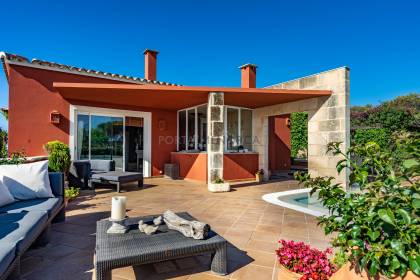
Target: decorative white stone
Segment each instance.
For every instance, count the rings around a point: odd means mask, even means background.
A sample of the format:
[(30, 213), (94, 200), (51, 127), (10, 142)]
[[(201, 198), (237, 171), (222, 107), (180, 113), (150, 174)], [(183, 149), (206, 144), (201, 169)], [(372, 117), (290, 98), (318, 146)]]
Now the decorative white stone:
[(149, 235), (150, 235), (155, 233), (158, 229), (158, 226), (154, 226), (150, 225), (144, 223), (143, 220), (140, 220), (139, 223), (139, 227), (138, 225), (140, 232), (146, 233), (144, 234)]
[(208, 190), (211, 192), (229, 192), (230, 190), (230, 184), (225, 182), (226, 183), (209, 183), (208, 186)]
[(156, 218), (153, 220), (154, 225), (157, 226), (161, 225), (163, 220), (162, 216), (160, 216)]

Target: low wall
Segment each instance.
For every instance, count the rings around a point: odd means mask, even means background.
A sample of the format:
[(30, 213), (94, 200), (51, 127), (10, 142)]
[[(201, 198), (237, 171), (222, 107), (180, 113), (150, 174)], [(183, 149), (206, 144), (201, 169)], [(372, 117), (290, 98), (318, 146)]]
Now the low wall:
[(207, 153), (188, 153), (172, 152), (171, 155), (171, 162), (179, 164), (180, 173), (180, 177), (182, 178), (195, 180), (207, 182)]
[(223, 159), (224, 166), (223, 167), (223, 180), (236, 180), (251, 179), (255, 179), (255, 173), (258, 169), (259, 164), (258, 161), (258, 153), (225, 153)]

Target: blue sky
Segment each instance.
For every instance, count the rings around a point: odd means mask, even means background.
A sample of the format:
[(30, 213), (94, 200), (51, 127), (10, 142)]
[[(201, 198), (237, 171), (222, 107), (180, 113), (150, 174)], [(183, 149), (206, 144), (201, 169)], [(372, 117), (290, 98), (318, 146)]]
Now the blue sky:
[[(387, 100), (401, 94), (420, 90), (420, 23), (418, 19), (420, 1), (355, 1), (308, 0), (304, 1), (230, 1), (224, 0), (200, 1), (194, 0), (186, 1), (23, 1), (18, 0), (2, 5), (0, 50), (22, 55), (31, 59), (35, 57), (56, 62), (122, 74), (143, 76), (143, 49), (148, 48), (159, 50), (158, 65), (158, 79), (188, 85), (205, 85), (238, 86), (240, 82), (239, 66), (249, 61), (258, 65), (257, 86), (260, 87), (345, 65), (351, 67), (351, 105), (357, 105)], [(7, 106), (7, 84), (2, 70), (0, 76), (0, 106)], [(6, 122), (0, 119), (0, 126), (6, 128)]]

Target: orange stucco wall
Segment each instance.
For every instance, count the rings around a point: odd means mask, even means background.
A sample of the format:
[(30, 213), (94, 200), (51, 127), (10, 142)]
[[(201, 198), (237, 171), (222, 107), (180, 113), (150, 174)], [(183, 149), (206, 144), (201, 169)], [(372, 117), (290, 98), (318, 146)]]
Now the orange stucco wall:
[(284, 115), (274, 116), (269, 117), (269, 171), (289, 170), (291, 167), (291, 137), (290, 128), (287, 124), (287, 119), (291, 118), (289, 113)]
[(251, 179), (255, 178), (255, 173), (258, 169), (258, 153), (233, 153), (231, 154), (224, 154), (223, 162), (224, 166), (223, 173), (223, 180), (232, 180)]
[(207, 153), (171, 153), (171, 162), (179, 164), (180, 173), (180, 177), (194, 180), (203, 181), (207, 182)]
[[(10, 66), (9, 73), (9, 151), (24, 151), (27, 156), (44, 155), (43, 145), (47, 142), (53, 140), (58, 140), (68, 144), (69, 140), (69, 108), (70, 104), (109, 108), (152, 112), (152, 176), (160, 175), (165, 163), (171, 160), (170, 153), (176, 150), (176, 111), (159, 110), (134, 106), (115, 105), (106, 103), (106, 98), (96, 102), (80, 102), (63, 99), (52, 86), (53, 82), (106, 83), (117, 83), (116, 81), (57, 72), (20, 66)], [(50, 123), (50, 115), (51, 111), (58, 111), (61, 115), (61, 124), (55, 125)], [(165, 125), (158, 125), (164, 123)]]

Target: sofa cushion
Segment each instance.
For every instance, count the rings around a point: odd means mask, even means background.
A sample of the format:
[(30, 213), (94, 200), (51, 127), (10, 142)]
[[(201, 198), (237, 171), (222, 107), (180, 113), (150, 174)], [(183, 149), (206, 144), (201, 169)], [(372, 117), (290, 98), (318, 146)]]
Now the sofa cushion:
[(0, 165), (0, 179), (9, 190), (15, 199), (24, 200), (28, 199), (43, 198), (53, 197), (48, 174), (48, 161), (40, 161), (40, 162), (12, 165)]
[(7, 244), (16, 245), (16, 254), (20, 255), (28, 249), (45, 227), (47, 222), (48, 218), (47, 212), (39, 211), (35, 211), (31, 212), (9, 213), (0, 213), (0, 245)]
[(15, 246), (12, 244), (7, 244), (4, 242), (0, 242), (0, 276), (4, 274), (15, 257)]
[(7, 187), (3, 184), (1, 180), (0, 181), (0, 207), (13, 203), (15, 201), (13, 196), (11, 194)]
[(90, 167), (92, 171), (92, 172), (109, 171), (114, 171), (115, 169), (115, 161), (113, 160), (90, 160)]
[(40, 211), (47, 212), (50, 218), (58, 209), (63, 202), (63, 198), (59, 198), (47, 198), (28, 200), (19, 201), (0, 208), (0, 213), (19, 213), (23, 211)]
[(94, 174), (92, 175), (92, 179), (97, 180), (103, 180), (119, 182), (126, 182), (137, 181), (142, 179), (142, 175), (141, 173), (133, 172), (113, 171), (109, 172), (105, 172), (105, 173)]

